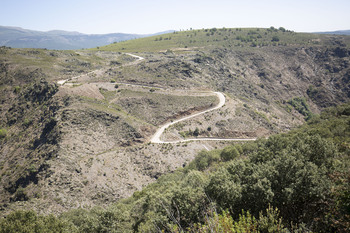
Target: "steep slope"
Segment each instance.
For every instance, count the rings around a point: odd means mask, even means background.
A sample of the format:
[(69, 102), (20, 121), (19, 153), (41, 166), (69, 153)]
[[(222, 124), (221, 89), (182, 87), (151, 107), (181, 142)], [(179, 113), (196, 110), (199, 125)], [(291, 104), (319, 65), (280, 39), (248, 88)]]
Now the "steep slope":
[[(106, 205), (131, 194), (145, 185), (155, 181), (161, 174), (173, 171), (189, 162), (198, 151), (225, 147), (229, 142), (210, 142), (201, 141), (172, 144), (156, 144), (148, 143), (151, 137), (161, 125), (172, 120), (212, 107), (218, 102), (217, 98), (197, 94), (203, 91), (219, 91), (225, 93), (226, 103), (221, 108), (171, 126), (163, 135), (163, 139), (174, 141), (199, 137), (234, 138), (252, 138), (269, 136), (277, 132), (286, 131), (302, 123), (326, 107), (349, 101), (350, 94), (349, 37), (295, 33), (282, 29), (211, 29), (187, 31), (117, 43), (97, 49), (74, 51), (54, 51), (38, 49), (12, 49), (4, 47), (0, 48), (1, 100), (1, 160), (1, 192), (2, 214), (21, 207), (34, 208), (41, 212), (59, 213), (70, 208)], [(59, 80), (65, 80), (63, 87), (56, 84)]]

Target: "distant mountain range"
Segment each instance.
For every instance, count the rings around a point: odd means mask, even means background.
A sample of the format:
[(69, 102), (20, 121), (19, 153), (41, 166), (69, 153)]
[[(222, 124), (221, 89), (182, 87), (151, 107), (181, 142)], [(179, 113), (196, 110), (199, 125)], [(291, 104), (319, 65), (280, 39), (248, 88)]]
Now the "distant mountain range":
[(85, 34), (77, 32), (71, 32), (59, 30), (55, 30), (46, 32), (30, 30), (17, 27), (12, 27), (0, 26), (0, 46), (5, 46), (17, 48), (42, 48), (62, 50), (90, 48), (107, 45), (116, 42), (139, 38), (155, 35), (158, 35), (172, 32), (174, 31), (168, 31), (151, 34), (144, 35), (136, 34), (114, 33), (108, 34)]
[(315, 32), (318, 34), (327, 34), (342, 35), (350, 35), (350, 30), (338, 30), (338, 31), (322, 32)]

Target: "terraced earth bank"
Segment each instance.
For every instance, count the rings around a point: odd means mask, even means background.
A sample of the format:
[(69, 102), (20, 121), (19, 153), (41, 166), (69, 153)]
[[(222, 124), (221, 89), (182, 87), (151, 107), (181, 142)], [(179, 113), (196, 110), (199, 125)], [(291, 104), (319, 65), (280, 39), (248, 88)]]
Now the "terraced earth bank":
[[(235, 142), (219, 140), (211, 141), (189, 140), (201, 138), (224, 138), (253, 139), (287, 131), (299, 125), (324, 108), (349, 101), (350, 94), (349, 37), (343, 36), (314, 35), (259, 29), (219, 29), (186, 31), (159, 37), (147, 38), (119, 43), (97, 49), (73, 51), (57, 51), (0, 47), (0, 114), (1, 118), (0, 151), (0, 210), (3, 215), (16, 208), (32, 208), (44, 213), (58, 213), (72, 208), (105, 205), (131, 195), (135, 191), (154, 181), (162, 174), (173, 171), (191, 161), (199, 151), (216, 149)], [(204, 94), (212, 91), (223, 93), (225, 97), (225, 104), (219, 108), (171, 125), (162, 134), (161, 141), (182, 141), (178, 143), (151, 143), (151, 138), (162, 125), (216, 107), (219, 102), (217, 96)], [(279, 37), (279, 42), (270, 41), (274, 35)]]

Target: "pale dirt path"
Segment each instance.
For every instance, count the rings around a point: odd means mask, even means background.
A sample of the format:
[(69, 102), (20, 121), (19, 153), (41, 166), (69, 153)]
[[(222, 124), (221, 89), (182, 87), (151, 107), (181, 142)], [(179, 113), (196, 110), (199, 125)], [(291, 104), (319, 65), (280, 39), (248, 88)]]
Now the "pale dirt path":
[(127, 55), (131, 56), (140, 60), (144, 60), (145, 58), (139, 56), (129, 53), (124, 53)]
[[(253, 141), (257, 139), (255, 138), (244, 139), (234, 138), (204, 138), (184, 139), (175, 141), (171, 141), (167, 142), (160, 139), (161, 136), (164, 132), (166, 128), (179, 122), (187, 120), (192, 118), (215, 110), (220, 108), (224, 106), (226, 100), (224, 94), (220, 92), (209, 92), (208, 95), (215, 94), (219, 99), (219, 103), (214, 107), (201, 112), (196, 113), (179, 119), (165, 124), (165, 125), (161, 126), (152, 137), (150, 141), (152, 143), (177, 143), (195, 141)], [(96, 73), (103, 70), (104, 69), (99, 69), (90, 72), (86, 74), (84, 74), (67, 79), (57, 81), (58, 84), (62, 86), (68, 81), (71, 81), (77, 79), (82, 76), (84, 75), (88, 75), (94, 73)], [(144, 60), (146, 58), (129, 53), (125, 53), (125, 54), (133, 57), (139, 59), (135, 62), (131, 62), (130, 64), (125, 64), (127, 65), (131, 65), (136, 64), (140, 61)], [(134, 84), (129, 84), (123, 83), (126, 85), (136, 85)], [(137, 85), (140, 86), (144, 86), (142, 85)], [(148, 87), (150, 86), (146, 86), (144, 87)]]
[(201, 138), (189, 139), (185, 139), (174, 141), (162, 141), (160, 138), (161, 136), (164, 132), (166, 128), (179, 122), (184, 121), (189, 119), (215, 110), (220, 108), (224, 106), (226, 100), (224, 94), (220, 92), (209, 92), (216, 94), (219, 99), (219, 103), (214, 107), (201, 112), (190, 115), (171, 122), (167, 123), (159, 128), (153, 136), (150, 141), (152, 143), (178, 143), (182, 142), (199, 141), (253, 141), (257, 139), (255, 138), (248, 139), (228, 138)]
[(85, 74), (83, 74), (76, 76), (63, 80), (56, 81), (58, 82), (56, 83), (62, 86), (66, 83), (66, 82), (75, 80), (79, 78), (79, 77), (86, 76), (91, 74), (96, 73), (103, 70), (104, 69), (96, 69), (98, 70), (94, 70)]
[[(56, 81), (58, 82), (56, 83), (62, 86), (65, 85), (66, 82), (75, 80), (79, 78), (79, 77), (86, 76), (91, 74), (100, 72), (106, 70), (106, 68), (104, 68), (100, 69), (94, 70), (85, 74), (77, 75), (79, 76), (74, 76), (74, 77), (63, 80)], [(125, 53), (125, 54), (138, 59), (138, 60), (131, 62), (127, 64), (124, 64), (124, 66), (134, 65), (141, 61), (145, 59), (144, 57), (143, 57), (128, 53)]]

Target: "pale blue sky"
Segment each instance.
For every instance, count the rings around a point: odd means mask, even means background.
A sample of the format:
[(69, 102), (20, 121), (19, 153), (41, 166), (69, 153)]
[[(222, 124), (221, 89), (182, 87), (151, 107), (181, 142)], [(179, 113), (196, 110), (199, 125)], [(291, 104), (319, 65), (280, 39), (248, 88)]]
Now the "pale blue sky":
[(165, 30), (196, 29), (217, 27), (218, 28), (224, 27), (228, 28), (239, 27), (282, 27), (299, 32), (331, 31), (336, 30), (350, 30), (350, 0), (245, 0), (135, 0), (13, 0), (0, 0), (0, 26), (16, 26), (28, 29), (43, 31), (55, 30), (78, 31), (84, 33), (97, 34), (118, 32), (143, 34), (159, 32)]

